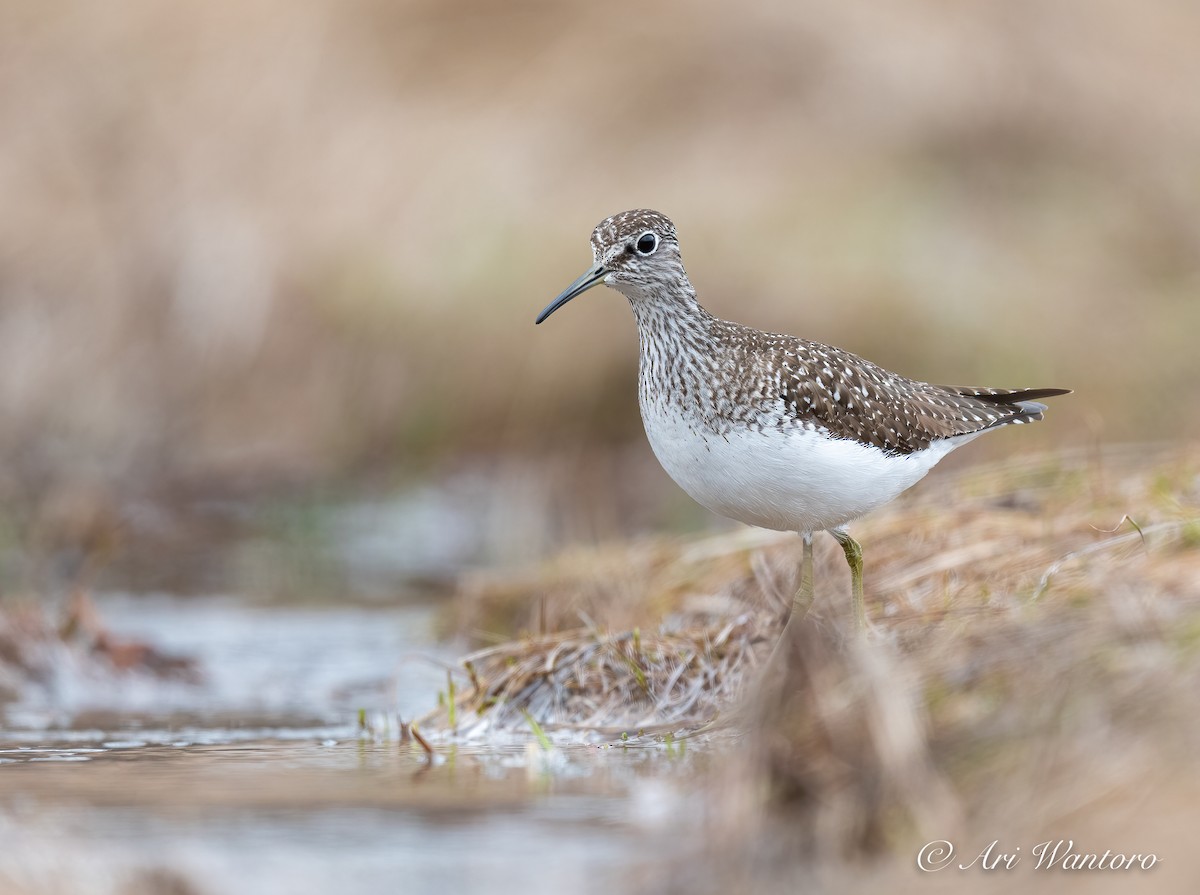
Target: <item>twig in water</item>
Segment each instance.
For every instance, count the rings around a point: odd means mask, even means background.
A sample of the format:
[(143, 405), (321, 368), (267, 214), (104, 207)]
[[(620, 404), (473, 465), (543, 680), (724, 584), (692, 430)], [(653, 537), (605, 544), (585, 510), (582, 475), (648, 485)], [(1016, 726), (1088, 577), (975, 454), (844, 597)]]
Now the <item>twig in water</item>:
[(427, 754), (428, 758), (432, 760), (436, 753), (431, 745), (420, 732), (415, 721), (409, 724), (409, 732)]

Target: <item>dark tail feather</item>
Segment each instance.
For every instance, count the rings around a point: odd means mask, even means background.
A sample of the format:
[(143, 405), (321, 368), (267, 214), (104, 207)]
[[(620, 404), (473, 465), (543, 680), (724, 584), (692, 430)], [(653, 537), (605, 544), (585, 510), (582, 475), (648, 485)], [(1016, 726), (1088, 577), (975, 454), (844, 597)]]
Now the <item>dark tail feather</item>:
[(1073, 390), (1055, 388), (1021, 389), (974, 388), (966, 387), (953, 387), (954, 391), (963, 396), (975, 398), (989, 403), (1001, 405), (1016, 405), (1026, 402), (1032, 402), (1038, 399), (1070, 394)]
[(988, 429), (1009, 425), (1041, 421), (1048, 406), (1034, 399), (1058, 396), (1072, 393), (1069, 389), (1048, 388), (1034, 389), (1005, 389), (956, 387), (952, 390), (961, 396), (975, 399), (1002, 409), (1010, 411), (1010, 415), (1001, 418), (984, 427)]

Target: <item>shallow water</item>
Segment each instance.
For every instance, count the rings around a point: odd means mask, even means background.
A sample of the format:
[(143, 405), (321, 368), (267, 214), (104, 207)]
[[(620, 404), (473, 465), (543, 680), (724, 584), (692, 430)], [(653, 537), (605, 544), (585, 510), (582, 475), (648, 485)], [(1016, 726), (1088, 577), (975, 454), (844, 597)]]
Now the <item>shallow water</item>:
[[(591, 891), (623, 886), (680, 851), (683, 833), (700, 820), (686, 783), (705, 758), (703, 748), (561, 743), (550, 752), (518, 738), (501, 745), (439, 743), (432, 761), (419, 747), (379, 731), (398, 712), (407, 719), (433, 705), (453, 651), (433, 648), (433, 613), (429, 607), (317, 609), (250, 607), (232, 599), (174, 599), (109, 596), (100, 600), (102, 615), (115, 633), (197, 659), (200, 682), (158, 680), (139, 674), (96, 674), (58, 662), (54, 677), (0, 717), (0, 892), (327, 892), (352, 885), (362, 891), (442, 892)], [(359, 730), (359, 709), (365, 711), (377, 733)]]

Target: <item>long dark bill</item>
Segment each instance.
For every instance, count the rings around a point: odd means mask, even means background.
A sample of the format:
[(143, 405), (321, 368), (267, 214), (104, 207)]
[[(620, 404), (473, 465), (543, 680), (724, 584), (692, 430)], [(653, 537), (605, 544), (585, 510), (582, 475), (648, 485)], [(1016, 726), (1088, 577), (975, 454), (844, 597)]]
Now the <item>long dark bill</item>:
[(540, 313), (534, 324), (540, 324), (558, 309), (574, 298), (601, 282), (608, 272), (602, 265), (597, 264), (584, 273), (569, 286)]

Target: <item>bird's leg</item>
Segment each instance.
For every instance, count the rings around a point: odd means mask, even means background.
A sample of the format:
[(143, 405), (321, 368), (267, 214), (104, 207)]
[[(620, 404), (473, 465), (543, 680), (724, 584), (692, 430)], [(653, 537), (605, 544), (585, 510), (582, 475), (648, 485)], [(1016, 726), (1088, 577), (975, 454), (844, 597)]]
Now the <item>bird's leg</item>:
[(830, 529), (830, 533), (837, 539), (843, 550), (852, 575), (852, 598), (856, 627), (860, 632), (866, 629), (862, 572), (863, 568), (861, 545), (845, 529)]
[(811, 607), (814, 599), (813, 546), (813, 536), (811, 532), (801, 532), (803, 547), (799, 586), (794, 596), (789, 623), (794, 619), (798, 621), (803, 619)]
[(793, 602), (783, 631), (773, 647), (764, 667), (768, 669), (776, 669), (780, 662), (787, 661), (784, 657), (787, 649), (795, 637), (814, 600), (812, 532), (801, 532), (803, 550), (799, 586), (793, 598)]

